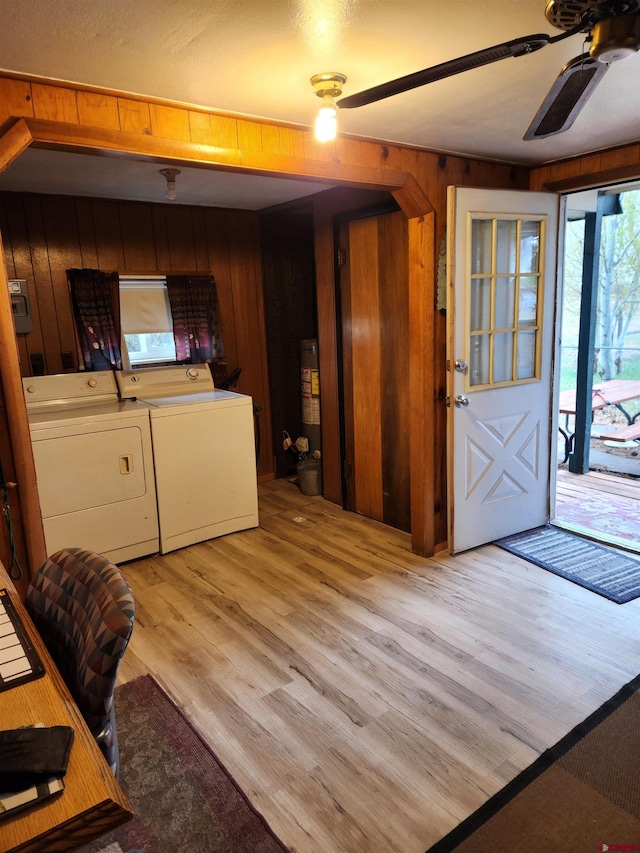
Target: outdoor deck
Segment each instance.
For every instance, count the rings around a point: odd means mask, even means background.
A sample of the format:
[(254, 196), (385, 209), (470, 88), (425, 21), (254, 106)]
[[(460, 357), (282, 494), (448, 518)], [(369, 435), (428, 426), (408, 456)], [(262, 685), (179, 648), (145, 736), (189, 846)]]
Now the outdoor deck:
[(640, 515), (640, 479), (598, 471), (590, 471), (586, 474), (572, 474), (562, 467), (557, 471), (557, 490), (556, 521), (569, 528), (593, 538), (600, 538), (604, 541), (640, 553), (640, 533), (638, 529), (638, 519)]

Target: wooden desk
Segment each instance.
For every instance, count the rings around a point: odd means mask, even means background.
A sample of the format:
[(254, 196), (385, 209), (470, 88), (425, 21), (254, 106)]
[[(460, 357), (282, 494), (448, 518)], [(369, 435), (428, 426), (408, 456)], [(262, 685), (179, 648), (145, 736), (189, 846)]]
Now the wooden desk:
[(130, 819), (132, 815), (131, 807), (109, 768), (24, 608), (6, 571), (0, 565), (0, 587), (10, 590), (13, 603), (32, 639), (46, 670), (45, 676), (0, 692), (0, 726), (5, 730), (42, 721), (46, 725), (71, 725), (75, 733), (63, 792), (39, 805), (0, 820), (0, 853), (60, 853), (74, 850)]
[[(633, 426), (640, 415), (640, 410), (633, 414), (628, 411), (621, 404), (634, 399), (640, 399), (640, 380), (610, 380), (594, 384), (592, 391), (592, 412), (610, 405), (614, 406), (624, 414), (629, 426)], [(571, 452), (574, 438), (574, 433), (569, 430), (569, 416), (576, 414), (576, 392), (572, 390), (559, 393), (559, 412), (565, 415), (565, 428), (559, 427), (565, 441), (565, 456), (564, 461), (566, 462)]]

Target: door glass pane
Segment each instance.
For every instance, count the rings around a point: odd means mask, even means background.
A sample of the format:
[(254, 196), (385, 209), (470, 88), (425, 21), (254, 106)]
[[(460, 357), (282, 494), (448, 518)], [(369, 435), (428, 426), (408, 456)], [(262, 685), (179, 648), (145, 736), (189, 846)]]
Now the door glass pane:
[(477, 274), (491, 271), (492, 222), (492, 220), (473, 219), (472, 224), (471, 263), (471, 274)]
[(493, 380), (495, 383), (508, 381), (512, 381), (513, 341), (514, 337), (513, 333), (497, 333), (494, 337), (494, 375)]
[(526, 379), (535, 377), (535, 358), (536, 330), (520, 332), (518, 336), (517, 363), (517, 379)]
[(471, 282), (470, 327), (471, 331), (490, 330), (491, 318), (490, 310), (491, 306), (491, 283), (489, 279), (475, 279)]
[(488, 335), (472, 335), (470, 342), (470, 358), (469, 373), (471, 386), (480, 385), (485, 385), (489, 383), (489, 347), (490, 339)]
[(513, 220), (497, 220), (497, 229), (496, 266), (495, 271), (499, 273), (516, 273), (517, 222)]
[(541, 221), (522, 221), (521, 226), (520, 259), (520, 272), (539, 272), (539, 266), (540, 234)]
[(524, 276), (520, 278), (519, 295), (518, 326), (528, 326), (535, 325), (537, 320), (538, 282), (537, 277), (531, 276)]
[(515, 325), (515, 278), (498, 277), (496, 280), (495, 301), (495, 315), (494, 328), (513, 328)]

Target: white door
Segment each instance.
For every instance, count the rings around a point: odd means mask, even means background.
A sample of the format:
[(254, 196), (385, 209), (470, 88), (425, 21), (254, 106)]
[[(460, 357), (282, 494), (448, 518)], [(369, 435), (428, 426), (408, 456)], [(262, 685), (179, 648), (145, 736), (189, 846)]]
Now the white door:
[(559, 198), (554, 194), (451, 187), (449, 191), (449, 261), (448, 314), (450, 329), (448, 353), (449, 381), (449, 547), (453, 554), (545, 523), (549, 517), (549, 462), (551, 427), (551, 389)]

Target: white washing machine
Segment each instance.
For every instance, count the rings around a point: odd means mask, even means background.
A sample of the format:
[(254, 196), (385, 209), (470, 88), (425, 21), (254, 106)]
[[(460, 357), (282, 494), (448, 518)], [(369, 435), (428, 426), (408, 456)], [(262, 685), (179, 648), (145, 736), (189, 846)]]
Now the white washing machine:
[(209, 367), (205, 364), (176, 367), (149, 368), (118, 372), (116, 377), (121, 397), (140, 400), (149, 407), (154, 458), (160, 533), (160, 552), (164, 553), (215, 537), (258, 526), (257, 479), (252, 398), (248, 396), (215, 389)]
[(23, 385), (27, 406), (47, 552), (51, 554), (62, 548), (77, 546), (102, 554), (115, 564), (159, 552), (158, 524), (149, 412), (144, 404), (119, 400), (114, 373), (104, 371), (23, 378)]

